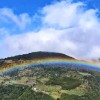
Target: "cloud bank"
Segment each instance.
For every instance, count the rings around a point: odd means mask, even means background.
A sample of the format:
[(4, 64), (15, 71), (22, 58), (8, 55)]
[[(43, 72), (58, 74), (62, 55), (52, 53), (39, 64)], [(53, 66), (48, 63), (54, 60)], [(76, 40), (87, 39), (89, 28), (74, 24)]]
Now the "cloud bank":
[[(12, 9), (8, 8), (1, 8), (0, 11), (0, 40), (0, 58), (4, 57), (11, 56), (18, 54), (27, 53), (35, 51), (47, 51), (64, 53), (71, 56), (81, 59), (96, 59), (100, 58), (100, 20), (98, 16), (99, 11), (96, 9), (86, 9), (86, 4), (82, 2), (73, 3), (72, 1), (68, 2), (64, 1), (60, 1), (44, 7), (40, 10), (35, 15), (31, 16), (27, 13), (19, 14), (21, 15), (16, 15)], [(20, 31), (21, 33), (16, 34), (12, 34), (13, 30), (18, 31), (19, 33), (18, 29), (24, 31)], [(35, 31), (37, 27), (32, 27), (36, 24), (40, 24), (39, 30)], [(35, 23), (34, 20), (37, 22), (36, 20), (38, 20), (41, 22)], [(32, 29), (27, 29), (30, 25)], [(9, 25), (11, 26), (9, 30)]]

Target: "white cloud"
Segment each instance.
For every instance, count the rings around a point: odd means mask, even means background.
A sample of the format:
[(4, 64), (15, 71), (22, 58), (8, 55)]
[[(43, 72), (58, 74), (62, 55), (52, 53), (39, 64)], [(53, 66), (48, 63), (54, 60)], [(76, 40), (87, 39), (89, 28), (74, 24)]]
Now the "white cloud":
[(59, 2), (52, 5), (49, 5), (43, 8), (42, 12), (43, 16), (44, 14), (43, 23), (49, 26), (56, 27), (64, 28), (76, 26), (77, 24), (77, 22), (81, 16), (81, 13), (83, 9), (80, 8), (84, 5), (84, 4), (80, 2), (78, 3), (73, 3), (69, 2), (69, 3), (65, 1), (61, 1), (63, 2)]
[(9, 34), (8, 30), (7, 30), (4, 28), (0, 28), (0, 38), (3, 38)]
[(14, 14), (14, 13), (11, 9), (7, 8), (1, 8), (0, 11), (0, 17), (1, 21), (0, 19), (1, 23), (2, 21), (5, 22), (11, 22), (11, 21), (15, 23), (13, 24), (15, 24), (21, 29), (25, 29), (27, 25), (27, 24), (31, 23), (31, 19), (27, 13), (25, 13), (18, 15)]
[(63, 32), (65, 31), (54, 30), (56, 29), (50, 28), (52, 29), (48, 28), (50, 29), (43, 29), (36, 33), (32, 32), (26, 33), (27, 34), (17, 35), (11, 36), (7, 36), (3, 42), (3, 43), (2, 47), (6, 47), (7, 50), (5, 54), (4, 52), (4, 56), (9, 55), (9, 56), (23, 53), (27, 53), (29, 52), (42, 50), (43, 51), (49, 51), (64, 52), (70, 50), (75, 50), (76, 48), (77, 47), (73, 44), (74, 43), (68, 40), (64, 40), (63, 42), (63, 39), (61, 43), (61, 38), (62, 40), (61, 36), (66, 33)]
[(100, 60), (100, 46), (93, 46), (92, 50), (91, 51), (88, 55), (87, 55), (90, 59), (92, 55), (92, 58), (94, 58), (98, 60), (98, 57)]
[[(97, 15), (99, 11), (96, 9), (85, 9), (85, 4), (81, 2), (75, 3), (71, 2), (61, 1), (50, 5), (45, 6), (40, 12), (42, 15), (41, 19), (42, 23), (41, 29), (36, 32), (32, 31), (23, 34), (15, 35), (7, 35), (1, 43), (0, 48), (2, 48), (2, 55), (1, 57), (14, 55), (18, 54), (31, 52), (36, 51), (51, 51), (65, 53), (72, 56), (83, 59), (88, 59), (100, 57), (100, 51), (99, 53), (100, 47), (100, 23), (99, 19)], [(9, 15), (2, 13), (3, 17), (4, 15), (12, 19), (19, 27), (24, 28), (27, 24), (25, 23), (29, 23), (31, 19), (30, 18), (28, 14), (15, 15), (11, 10)], [(29, 19), (29, 21), (27, 20), (26, 19)], [(25, 20), (27, 21), (25, 22), (24, 22)]]

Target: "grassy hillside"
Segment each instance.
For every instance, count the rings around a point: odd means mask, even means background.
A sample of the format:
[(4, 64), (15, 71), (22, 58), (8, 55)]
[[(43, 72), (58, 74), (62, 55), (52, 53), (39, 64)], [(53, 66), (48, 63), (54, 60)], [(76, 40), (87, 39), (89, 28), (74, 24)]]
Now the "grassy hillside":
[[(66, 65), (62, 65), (54, 64), (56, 65), (50, 64), (52, 65), (47, 65), (39, 64), (39, 65), (29, 68), (27, 68), (23, 70), (17, 70), (13, 72), (3, 75), (0, 76), (0, 100), (100, 100), (100, 71), (98, 71), (91, 69), (86, 69), (82, 67), (78, 67)], [(43, 53), (39, 52), (39, 56), (37, 52), (34, 57), (32, 54), (26, 55), (23, 56), (23, 55), (7, 58), (0, 61), (0, 68), (5, 68), (9, 66), (10, 67), (16, 65), (23, 65), (26, 63), (31, 63), (36, 57), (40, 57), (42, 60), (42, 57), (52, 57), (52, 59), (57, 56), (58, 58), (61, 57), (73, 59), (73, 58), (67, 56), (62, 54), (62, 55), (58, 53), (54, 54), (55, 53)]]
[[(18, 72), (15, 74), (13, 72), (13, 75), (11, 74), (5, 76), (1, 76), (0, 79), (0, 100), (50, 100), (89, 100), (99, 100), (100, 98), (99, 94), (100, 92), (100, 73), (95, 71), (94, 72), (92, 71), (93, 74), (87, 73), (87, 70), (86, 72), (82, 72), (82, 70), (79, 71), (75, 70), (71, 70), (67, 67), (63, 67), (45, 66), (38, 66), (30, 69), (26, 69)], [(41, 99), (36, 99), (38, 97)], [(26, 98), (28, 99), (25, 99)], [(50, 99), (47, 99), (48, 98)]]

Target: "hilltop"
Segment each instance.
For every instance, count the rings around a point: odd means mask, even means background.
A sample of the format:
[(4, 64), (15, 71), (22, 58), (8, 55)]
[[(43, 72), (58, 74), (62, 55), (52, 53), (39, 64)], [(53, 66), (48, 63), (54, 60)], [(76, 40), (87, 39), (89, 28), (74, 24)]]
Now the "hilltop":
[[(1, 72), (0, 81), (0, 100), (100, 100), (100, 71), (96, 70), (95, 70), (92, 68), (87, 68), (88, 63), (84, 62), (87, 64), (79, 64), (82, 63), (82, 62), (64, 54), (51, 52), (32, 52), (32, 53), (14, 56), (15, 57), (10, 57), (0, 60), (0, 74)], [(67, 61), (71, 63), (66, 63)]]
[(20, 55), (15, 56), (6, 58), (3, 60), (21, 60), (19, 59), (25, 60), (36, 59), (41, 58), (39, 59), (44, 58), (48, 58), (52, 57), (50, 58), (56, 57), (60, 58), (59, 57), (70, 59), (74, 59), (71, 57), (61, 53), (51, 52), (44, 52), (40, 51), (38, 52), (34, 52), (26, 54)]

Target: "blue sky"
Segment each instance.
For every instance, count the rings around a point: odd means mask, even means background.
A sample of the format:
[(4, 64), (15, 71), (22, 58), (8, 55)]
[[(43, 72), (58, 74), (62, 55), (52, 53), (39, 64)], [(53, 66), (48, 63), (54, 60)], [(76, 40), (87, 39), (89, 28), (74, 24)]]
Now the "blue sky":
[[(60, 0), (5, 0), (7, 1), (3, 0), (0, 0), (0, 8), (5, 7), (10, 8), (14, 10), (16, 14), (18, 14), (26, 12), (30, 14), (30, 15), (34, 15), (32, 14), (36, 13), (36, 11), (37, 11), (46, 5), (50, 4), (57, 1), (62, 1)], [(98, 0), (73, 0), (73, 2), (76, 2), (81, 1), (87, 3), (87, 7), (90, 8), (95, 8), (100, 9), (100, 1)]]
[(81, 59), (98, 59), (100, 56), (100, 30), (99, 32), (100, 26), (100, 1), (98, 0), (0, 0), (0, 58), (26, 53), (37, 51), (43, 51), (60, 52)]
[(55, 0), (5, 0), (7, 1), (1, 0), (0, 3), (1, 1), (0, 6), (1, 7), (5, 7), (10, 8), (14, 10), (16, 14), (18, 14), (26, 12), (30, 14), (30, 15), (34, 15), (32, 14), (36, 13), (36, 11), (37, 11), (46, 5), (51, 4), (51, 3), (57, 1)]

